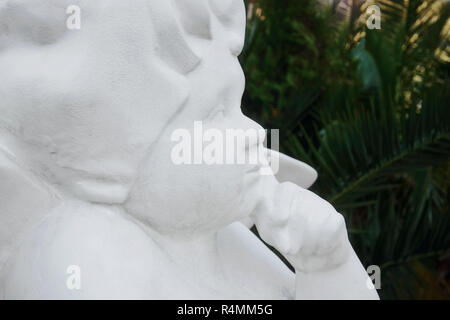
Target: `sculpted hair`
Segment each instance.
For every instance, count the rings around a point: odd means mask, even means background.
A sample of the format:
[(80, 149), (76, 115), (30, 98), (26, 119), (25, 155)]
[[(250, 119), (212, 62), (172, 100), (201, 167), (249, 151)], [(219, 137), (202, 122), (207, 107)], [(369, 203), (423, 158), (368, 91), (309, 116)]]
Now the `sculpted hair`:
[[(154, 77), (168, 78), (162, 82), (169, 86), (172, 81), (174, 87), (179, 97), (168, 97), (161, 122), (177, 112), (189, 95), (189, 86), (183, 78), (201, 63), (202, 52), (192, 44), (198, 39), (205, 41), (211, 40), (211, 8), (208, 0), (135, 0), (131, 1), (115, 0), (0, 0), (0, 63), (10, 67), (0, 78), (0, 130), (6, 130), (27, 140), (31, 138), (34, 143), (42, 143), (37, 132), (42, 131), (40, 117), (52, 118), (46, 112), (52, 112), (48, 106), (51, 99), (49, 92), (55, 88), (42, 88), (46, 76), (50, 68), (42, 67), (42, 71), (36, 71), (31, 77), (26, 74), (28, 70), (37, 68), (29, 64), (28, 54), (42, 56), (42, 63), (51, 66), (51, 60), (65, 59), (64, 55), (70, 55), (75, 51), (81, 51), (76, 65), (72, 66), (74, 75), (78, 72), (75, 68), (85, 68), (84, 55), (103, 38), (114, 37), (113, 31), (108, 29), (109, 22), (123, 25), (120, 38), (114, 40), (119, 48), (124, 47), (122, 51), (116, 48), (103, 54), (113, 61), (116, 54), (122, 54), (128, 46), (134, 47), (144, 46), (138, 42), (146, 42), (155, 65), (161, 72), (154, 72)], [(67, 8), (72, 5), (80, 6), (82, 26), (81, 30), (69, 30), (66, 25)], [(83, 41), (91, 48), (86, 49), (70, 43), (83, 36), (93, 39)], [(119, 15), (145, 15), (149, 16), (147, 21), (136, 19), (126, 20)], [(46, 91), (32, 99), (27, 99), (28, 91), (37, 89)], [(135, 33), (143, 33), (144, 28), (148, 38), (138, 37)], [(72, 52), (59, 48), (62, 44), (67, 44)], [(17, 82), (18, 85), (4, 86), (9, 82)], [(155, 104), (163, 99), (155, 98)], [(13, 101), (13, 95), (17, 95), (17, 100)], [(117, 67), (112, 61), (111, 68)], [(71, 65), (69, 57), (66, 64)], [(44, 134), (51, 138), (52, 134)]]

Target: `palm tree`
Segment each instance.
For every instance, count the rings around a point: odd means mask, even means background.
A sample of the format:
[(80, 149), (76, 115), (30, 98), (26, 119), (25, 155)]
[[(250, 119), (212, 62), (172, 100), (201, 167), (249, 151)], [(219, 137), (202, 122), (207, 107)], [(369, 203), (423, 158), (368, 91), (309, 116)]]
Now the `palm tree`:
[[(450, 154), (450, 122), (448, 69), (449, 63), (449, 28), (450, 4), (442, 1), (397, 0), (393, 1), (382, 0), (376, 1), (382, 12), (382, 30), (368, 30), (365, 25), (367, 17), (365, 10), (371, 1), (352, 5), (347, 19), (337, 18), (333, 10), (340, 7), (334, 6), (328, 10), (319, 9), (310, 1), (281, 6), (278, 1), (261, 0), (256, 2), (264, 14), (264, 22), (256, 16), (249, 24), (249, 35), (243, 62), (250, 82), (256, 81), (256, 89), (250, 83), (244, 100), (248, 113), (271, 128), (279, 128), (282, 135), (281, 144), (283, 151), (314, 166), (319, 171), (319, 178), (313, 189), (346, 216), (352, 242), (365, 265), (380, 265), (382, 274), (382, 289), (380, 293), (383, 298), (450, 298), (448, 267), (450, 259), (450, 212), (449, 208)], [(308, 10), (316, 10), (316, 15), (312, 17)], [(280, 71), (272, 76), (270, 69)]]

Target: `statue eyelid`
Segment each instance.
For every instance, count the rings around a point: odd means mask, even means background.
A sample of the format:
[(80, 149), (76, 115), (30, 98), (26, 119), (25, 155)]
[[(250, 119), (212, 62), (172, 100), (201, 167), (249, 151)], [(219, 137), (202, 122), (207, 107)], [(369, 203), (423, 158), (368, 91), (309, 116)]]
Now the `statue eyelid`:
[(187, 74), (195, 69), (201, 62), (203, 52), (193, 45), (191, 41), (196, 40), (212, 40), (211, 21), (211, 13), (206, 0), (198, 0), (194, 1), (190, 0), (172, 0), (171, 11), (166, 7), (156, 6), (148, 9), (157, 12), (160, 17), (159, 21), (165, 21), (159, 24), (156, 20), (154, 24), (157, 41), (161, 46), (157, 48), (157, 53), (171, 68), (180, 73)]

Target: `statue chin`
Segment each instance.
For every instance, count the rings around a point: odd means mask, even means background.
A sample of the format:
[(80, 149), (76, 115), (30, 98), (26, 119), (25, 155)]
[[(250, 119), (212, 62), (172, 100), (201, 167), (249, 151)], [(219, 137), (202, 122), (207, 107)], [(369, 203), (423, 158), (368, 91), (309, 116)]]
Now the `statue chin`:
[[(348, 241), (344, 219), (330, 204), (307, 190), (317, 178), (317, 172), (306, 164), (274, 151), (264, 150), (264, 164), (278, 158), (279, 170), (271, 175), (260, 175), (259, 164), (178, 164), (173, 161), (173, 133), (182, 128), (195, 135), (192, 125), (198, 121), (222, 134), (228, 129), (261, 130), (260, 126), (242, 114), (240, 106), (245, 80), (237, 58), (243, 46), (246, 18), (243, 0), (143, 0), (130, 3), (118, 0), (79, 1), (82, 19), (81, 29), (65, 28), (68, 9), (69, 1), (41, 0), (39, 5), (22, 0), (0, 1), (0, 20), (5, 21), (5, 28), (0, 29), (0, 112), (0, 299), (369, 299), (378, 299), (377, 292), (367, 285), (368, 276)], [(263, 240), (286, 256), (296, 269), (294, 274), (249, 228), (255, 224)], [(245, 156), (263, 144), (260, 138), (253, 143), (246, 143), (236, 149), (236, 154)]]

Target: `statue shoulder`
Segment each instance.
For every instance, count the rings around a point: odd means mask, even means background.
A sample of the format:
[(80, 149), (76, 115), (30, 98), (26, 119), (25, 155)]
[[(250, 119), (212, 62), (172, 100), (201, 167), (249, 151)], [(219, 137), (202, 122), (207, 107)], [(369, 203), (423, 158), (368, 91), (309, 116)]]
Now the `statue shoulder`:
[[(135, 223), (117, 208), (69, 200), (65, 200), (63, 204), (55, 208), (30, 232), (26, 236), (18, 250), (13, 253), (0, 274), (0, 288), (3, 280), (4, 297), (11, 299), (99, 299), (115, 299), (124, 298), (131, 299), (156, 298), (160, 296), (160, 288), (165, 288), (165, 284), (170, 282), (173, 277), (167, 260), (149, 236)], [(76, 283), (78, 278), (80, 282), (79, 289)]]

